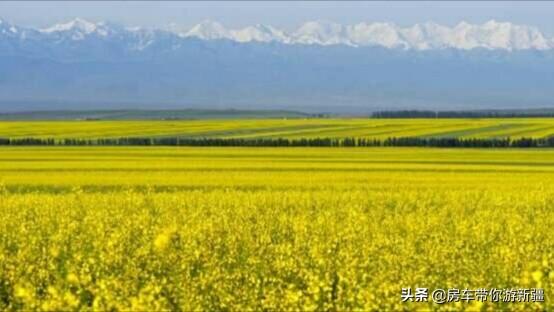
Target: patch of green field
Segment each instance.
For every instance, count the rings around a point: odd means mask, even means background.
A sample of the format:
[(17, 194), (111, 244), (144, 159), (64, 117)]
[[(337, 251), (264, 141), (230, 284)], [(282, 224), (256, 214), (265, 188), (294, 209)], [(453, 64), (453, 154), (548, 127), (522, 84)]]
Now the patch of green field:
[(132, 121), (0, 121), (0, 137), (19, 138), (23, 137), (80, 138), (146, 137), (175, 136), (185, 137), (238, 138), (305, 138), (326, 137), (333, 138), (356, 137), (372, 138), (403, 137), (461, 137), (470, 138), (529, 137), (540, 138), (554, 135), (554, 119), (544, 118), (477, 119), (358, 119), (234, 119), (224, 120)]

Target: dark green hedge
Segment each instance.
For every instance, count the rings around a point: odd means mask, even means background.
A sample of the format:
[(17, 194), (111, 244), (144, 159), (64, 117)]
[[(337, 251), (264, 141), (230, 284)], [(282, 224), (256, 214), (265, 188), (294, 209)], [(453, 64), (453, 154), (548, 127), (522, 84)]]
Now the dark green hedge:
[(63, 139), (43, 138), (0, 138), (0, 145), (23, 146), (39, 146), (43, 145), (50, 146), (237, 146), (260, 147), (361, 147), (384, 146), (425, 147), (468, 148), (523, 148), (554, 147), (554, 137), (546, 138), (520, 138), (516, 139), (504, 138), (477, 139), (467, 138), (433, 138), (411, 137), (393, 137), (382, 140), (361, 138), (305, 138), (295, 139), (279, 138), (271, 139), (267, 138), (253, 139), (229, 138), (197, 138), (175, 137), (135, 137), (131, 138), (74, 139), (70, 138)]

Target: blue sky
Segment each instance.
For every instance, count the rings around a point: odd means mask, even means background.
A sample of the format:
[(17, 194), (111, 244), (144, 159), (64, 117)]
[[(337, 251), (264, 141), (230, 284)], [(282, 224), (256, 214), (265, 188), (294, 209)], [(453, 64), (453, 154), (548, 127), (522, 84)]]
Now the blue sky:
[(287, 29), (291, 29), (308, 20), (325, 20), (348, 24), (360, 22), (385, 21), (394, 22), (400, 25), (410, 25), (420, 22), (433, 21), (447, 25), (453, 25), (463, 20), (473, 23), (480, 23), (493, 19), (537, 26), (547, 35), (554, 36), (554, 2), (500, 2), (456, 2), (452, 1), (436, 2), (421, 2), (417, 1), (399, 2), (287, 2), (252, 1), (244, 2), (227, 1), (223, 2), (115, 2), (103, 1), (91, 2), (79, 1), (69, 2), (27, 1), (21, 2), (0, 2), (0, 17), (14, 23), (29, 26), (43, 26), (77, 17), (81, 17), (97, 21), (106, 20), (120, 23), (131, 26), (144, 26), (153, 27), (164, 26), (170, 23), (175, 23), (184, 27), (189, 27), (205, 19), (217, 20), (229, 27), (239, 27), (259, 23), (270, 24)]

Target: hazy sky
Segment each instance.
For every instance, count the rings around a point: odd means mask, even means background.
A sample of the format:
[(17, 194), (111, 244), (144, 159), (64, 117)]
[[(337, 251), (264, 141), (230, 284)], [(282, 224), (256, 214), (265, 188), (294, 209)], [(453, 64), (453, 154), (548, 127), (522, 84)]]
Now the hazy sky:
[(115, 2), (103, 1), (92, 2), (78, 1), (54, 2), (42, 1), (8, 2), (1, 1), (0, 6), (0, 18), (22, 25), (31, 26), (43, 26), (77, 17), (81, 17), (95, 21), (105, 20), (124, 24), (130, 26), (164, 26), (170, 23), (175, 23), (184, 27), (189, 27), (205, 19), (217, 20), (229, 27), (239, 27), (259, 23), (269, 24), (287, 29), (291, 29), (308, 20), (326, 20), (348, 24), (360, 22), (385, 21), (394, 22), (400, 25), (411, 25), (419, 22), (434, 21), (441, 24), (452, 25), (464, 20), (473, 23), (481, 23), (493, 19), (537, 26), (548, 35), (554, 35), (554, 2), (532, 2), (528, 1), (514, 2), (477, 2), (418, 2), (414, 1), (398, 2), (284, 2), (255, 1), (239, 2), (232, 1), (216, 2), (132, 2)]

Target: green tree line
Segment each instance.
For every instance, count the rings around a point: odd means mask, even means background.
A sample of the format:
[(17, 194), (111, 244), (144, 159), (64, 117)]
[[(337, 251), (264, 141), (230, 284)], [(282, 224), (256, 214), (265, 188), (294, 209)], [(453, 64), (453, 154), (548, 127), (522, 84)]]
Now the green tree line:
[(201, 138), (179, 137), (124, 137), (120, 138), (105, 138), (89, 139), (67, 138), (62, 139), (46, 138), (0, 138), (0, 145), (9, 146), (138, 146), (209, 146), (282, 147), (384, 147), (391, 146), (414, 147), (475, 148), (531, 148), (554, 147), (554, 137), (544, 138), (446, 138), (420, 137), (392, 137), (384, 139), (356, 138), (300, 138), (296, 139), (280, 138)]
[(371, 118), (379, 119), (380, 118), (392, 119), (397, 118), (522, 118), (537, 117), (539, 118), (554, 117), (554, 111), (511, 111), (507, 110), (491, 111), (439, 111), (417, 110), (402, 110), (398, 111), (378, 111), (372, 113)]

